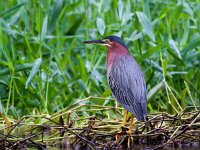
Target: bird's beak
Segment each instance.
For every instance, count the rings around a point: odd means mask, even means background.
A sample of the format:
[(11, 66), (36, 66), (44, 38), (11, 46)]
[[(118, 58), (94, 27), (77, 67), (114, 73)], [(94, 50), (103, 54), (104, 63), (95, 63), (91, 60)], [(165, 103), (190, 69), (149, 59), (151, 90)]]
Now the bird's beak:
[(110, 44), (103, 42), (105, 41), (99, 40), (93, 40), (89, 41), (85, 41), (82, 43), (87, 44), (93, 44), (102, 45), (108, 47), (110, 47)]

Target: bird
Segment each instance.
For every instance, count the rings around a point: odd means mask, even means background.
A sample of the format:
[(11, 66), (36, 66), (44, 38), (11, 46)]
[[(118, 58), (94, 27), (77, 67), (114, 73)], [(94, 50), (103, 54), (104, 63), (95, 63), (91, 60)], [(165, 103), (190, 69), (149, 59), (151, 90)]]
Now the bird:
[(134, 116), (140, 121), (144, 121), (146, 120), (147, 110), (147, 92), (145, 79), (144, 74), (142, 70), (134, 58), (130, 53), (127, 47), (121, 38), (117, 36), (108, 36), (102, 39), (98, 40), (96, 40), (85, 41), (82, 43), (89, 44), (93, 44), (102, 45), (106, 47), (107, 47), (107, 55), (106, 59), (107, 65), (107, 78), (110, 89), (113, 96), (117, 101), (120, 104), (125, 108), (124, 119), (123, 117), (122, 127), (125, 127), (128, 113), (129, 111), (131, 114), (130, 124), (129, 131), (127, 132), (131, 133), (133, 132), (134, 124)]

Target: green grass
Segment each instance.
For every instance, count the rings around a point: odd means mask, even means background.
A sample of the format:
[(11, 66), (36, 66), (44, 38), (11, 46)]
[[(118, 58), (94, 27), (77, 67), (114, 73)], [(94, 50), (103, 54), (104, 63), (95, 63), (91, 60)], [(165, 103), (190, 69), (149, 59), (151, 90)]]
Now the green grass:
[[(111, 0), (103, 1), (91, 1), (87, 0), (81, 1), (76, 0), (66, 1), (60, 0), (56, 1), (50, 0), (18, 0), (20, 1), (10, 0), (1, 2), (0, 11), (0, 111), (12, 118), (17, 119), (24, 115), (41, 114), (47, 113), (51, 114), (64, 108), (80, 99), (90, 96), (109, 97), (111, 96), (106, 79), (106, 69), (105, 65), (106, 55), (106, 49), (98, 46), (86, 46), (81, 43), (85, 40), (98, 39), (110, 35), (121, 35), (129, 49), (144, 71), (148, 87), (148, 109), (149, 113), (160, 111), (171, 113), (177, 113), (187, 106), (195, 106), (200, 105), (200, 30), (200, 0), (195, 0), (178, 1), (170, 0), (156, 1), (142, 0), (134, 1), (130, 0), (124, 1)], [(93, 101), (87, 102), (93, 105), (115, 106), (115, 102), (106, 100), (104, 101)]]

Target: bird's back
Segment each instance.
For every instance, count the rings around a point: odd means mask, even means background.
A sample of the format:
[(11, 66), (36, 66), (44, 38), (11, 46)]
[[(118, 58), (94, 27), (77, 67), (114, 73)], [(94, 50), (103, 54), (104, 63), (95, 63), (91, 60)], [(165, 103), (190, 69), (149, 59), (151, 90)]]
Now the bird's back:
[(132, 56), (128, 55), (119, 59), (114, 63), (112, 64), (111, 68), (108, 73), (107, 76), (109, 84), (111, 90), (113, 95), (120, 104), (126, 109), (134, 115), (138, 120), (143, 121), (146, 119), (147, 111), (147, 106), (146, 85), (143, 73), (139, 66), (136, 62)]

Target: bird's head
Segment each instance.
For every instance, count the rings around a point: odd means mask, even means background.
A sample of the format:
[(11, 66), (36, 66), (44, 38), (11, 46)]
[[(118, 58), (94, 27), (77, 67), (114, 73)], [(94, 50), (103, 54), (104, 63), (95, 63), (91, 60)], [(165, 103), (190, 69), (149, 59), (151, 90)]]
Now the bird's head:
[(109, 49), (121, 47), (121, 46), (127, 49), (126, 45), (124, 43), (120, 37), (116, 36), (108, 36), (104, 38), (99, 40), (96, 40), (86, 41), (82, 43), (89, 44), (93, 44), (102, 45), (108, 48)]

